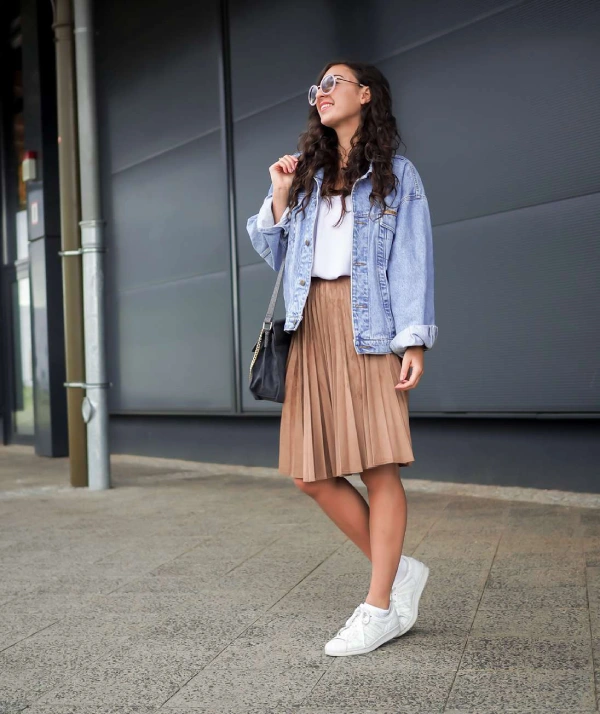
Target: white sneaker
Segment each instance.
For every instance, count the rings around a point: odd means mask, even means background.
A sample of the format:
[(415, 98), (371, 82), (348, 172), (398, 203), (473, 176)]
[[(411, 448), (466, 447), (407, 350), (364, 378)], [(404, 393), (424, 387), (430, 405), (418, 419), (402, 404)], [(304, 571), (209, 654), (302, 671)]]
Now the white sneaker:
[(417, 559), (406, 556), (401, 556), (406, 560), (408, 569), (406, 574), (401, 580), (397, 577), (393, 584), (390, 598), (401, 624), (400, 630), (396, 637), (403, 635), (411, 629), (417, 620), (419, 600), (423, 591), (429, 575), (429, 568)]
[(354, 612), (335, 636), (325, 646), (325, 653), (332, 656), (343, 656), (368, 653), (399, 634), (401, 625), (394, 606), (390, 606), (390, 611), (388, 615), (380, 616), (374, 614), (362, 603), (356, 607)]

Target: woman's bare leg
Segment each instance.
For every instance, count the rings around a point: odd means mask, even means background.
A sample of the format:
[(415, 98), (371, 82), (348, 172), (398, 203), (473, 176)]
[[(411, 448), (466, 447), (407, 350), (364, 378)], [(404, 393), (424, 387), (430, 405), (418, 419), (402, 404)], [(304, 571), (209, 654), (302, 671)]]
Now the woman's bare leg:
[(370, 604), (387, 609), (390, 603), (390, 592), (401, 557), (407, 521), (407, 506), (405, 493), (396, 462), (366, 470), (360, 475), (369, 493), (369, 504), (347, 479), (338, 477), (312, 482), (305, 482), (301, 479), (294, 479), (295, 485), (301, 490), (311, 496), (328, 516), (365, 554), (372, 562), (372, 573), (370, 587), (366, 600)]
[(367, 557), (371, 559), (369, 519), (369, 506), (363, 497), (353, 485), (345, 477), (334, 477), (314, 482), (305, 482), (301, 479), (294, 479), (295, 485), (302, 491), (312, 497), (327, 515), (358, 548), (364, 552)]
[(360, 476), (368, 489), (370, 514), (369, 525), (372, 568), (371, 582), (366, 602), (377, 607), (388, 609), (390, 602), (390, 592), (401, 558), (407, 520), (407, 507), (406, 498), (397, 463), (391, 463), (365, 470)]

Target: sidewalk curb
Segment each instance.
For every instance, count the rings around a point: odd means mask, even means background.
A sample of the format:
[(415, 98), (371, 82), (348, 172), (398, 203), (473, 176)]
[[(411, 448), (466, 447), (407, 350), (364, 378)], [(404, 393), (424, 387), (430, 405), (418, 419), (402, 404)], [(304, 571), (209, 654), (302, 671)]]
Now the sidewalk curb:
[[(463, 496), (511, 501), (516, 501), (594, 509), (600, 509), (600, 494), (508, 486), (499, 486), (407, 478), (402, 477), (402, 482), (407, 492), (441, 494), (452, 496)], [(291, 478), (280, 474), (276, 468), (259, 467), (203, 462), (198, 462), (175, 459), (119, 454), (113, 454), (110, 459), (123, 464), (158, 465), (165, 467), (197, 472), (204, 475), (219, 474), (237, 474), (261, 478)], [(347, 477), (354, 486), (366, 488), (358, 474)]]
[[(571, 507), (596, 509), (600, 509), (600, 494), (546, 489), (439, 481), (432, 479), (401, 478), (407, 493), (427, 493), (439, 495), (458, 496)], [(256, 478), (287, 479), (291, 477), (281, 475), (276, 468), (192, 461), (179, 459), (123, 454), (111, 454), (111, 463), (126, 465), (155, 466), (167, 471), (172, 470), (171, 478), (176, 477), (177, 473), (206, 477), (221, 474), (236, 474)], [(15, 455), (35, 456), (35, 451), (33, 447), (22, 445), (0, 446), (0, 452)], [(346, 478), (358, 488), (366, 488), (358, 474)], [(69, 458), (63, 458), (66, 463)]]

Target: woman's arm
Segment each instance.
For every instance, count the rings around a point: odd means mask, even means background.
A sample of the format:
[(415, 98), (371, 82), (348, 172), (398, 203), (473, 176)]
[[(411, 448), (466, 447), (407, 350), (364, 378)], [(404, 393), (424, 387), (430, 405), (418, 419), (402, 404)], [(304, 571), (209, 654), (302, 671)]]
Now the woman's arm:
[(273, 183), (271, 183), (266, 197), (258, 214), (251, 216), (247, 222), (247, 230), (253, 246), (256, 251), (274, 270), (278, 271), (287, 251), (287, 242), (290, 218), (288, 208), (284, 210), (280, 219), (276, 224), (273, 212)]
[(390, 287), (391, 305), (396, 333), (390, 344), (390, 349), (401, 357), (408, 347), (422, 346), (425, 351), (432, 347), (437, 338), (438, 328), (435, 324), (434, 297), (434, 271), (432, 229), (428, 203), (420, 177), (411, 162), (407, 161), (403, 177), (403, 197), (398, 208), (395, 233), (392, 242), (387, 271)]
[(290, 212), (287, 206), (290, 192), (298, 161), (301, 154), (297, 152), (291, 155), (285, 155), (269, 167), (271, 182), (268, 193), (258, 214), (250, 217), (247, 222), (247, 230), (249, 234), (254, 248), (265, 261), (275, 270), (279, 270), (287, 251), (287, 242), (290, 224)]

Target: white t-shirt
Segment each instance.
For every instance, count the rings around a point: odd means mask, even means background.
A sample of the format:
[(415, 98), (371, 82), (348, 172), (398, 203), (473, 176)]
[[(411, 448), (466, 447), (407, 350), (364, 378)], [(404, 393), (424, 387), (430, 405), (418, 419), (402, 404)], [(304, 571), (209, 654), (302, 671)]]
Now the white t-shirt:
[[(352, 243), (354, 220), (350, 197), (346, 197), (346, 204), (347, 212), (339, 226), (334, 225), (339, 221), (342, 208), (342, 196), (331, 196), (331, 209), (327, 200), (320, 195), (315, 231), (315, 239), (312, 276), (327, 279), (334, 279), (343, 275), (351, 275)], [(258, 220), (260, 225), (266, 228), (281, 224), (290, 209), (286, 208), (278, 224), (275, 224), (272, 212), (272, 197), (268, 197), (264, 202), (260, 210)]]

